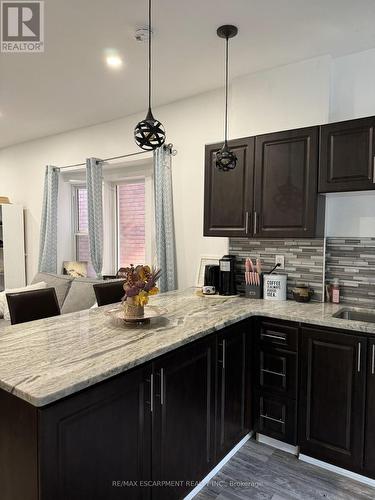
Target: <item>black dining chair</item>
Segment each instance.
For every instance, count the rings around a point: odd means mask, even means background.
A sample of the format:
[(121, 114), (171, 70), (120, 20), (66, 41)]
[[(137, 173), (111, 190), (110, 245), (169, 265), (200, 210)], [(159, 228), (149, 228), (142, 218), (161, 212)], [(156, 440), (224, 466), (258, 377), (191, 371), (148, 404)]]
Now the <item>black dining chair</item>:
[(60, 315), (60, 310), (55, 290), (54, 288), (45, 288), (43, 289), (33, 290), (21, 292), (7, 293), (6, 296), (12, 325), (50, 317)]
[(102, 283), (94, 284), (93, 286), (97, 301), (98, 306), (117, 303), (121, 301), (125, 293), (123, 288), (124, 280), (119, 281), (114, 281)]

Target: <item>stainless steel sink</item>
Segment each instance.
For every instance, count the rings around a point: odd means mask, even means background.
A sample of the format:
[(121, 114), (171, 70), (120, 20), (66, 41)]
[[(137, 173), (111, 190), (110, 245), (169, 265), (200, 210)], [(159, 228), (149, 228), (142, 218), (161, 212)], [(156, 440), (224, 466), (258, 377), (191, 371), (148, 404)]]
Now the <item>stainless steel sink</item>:
[(366, 322), (375, 323), (375, 312), (368, 310), (363, 310), (351, 308), (344, 308), (333, 314), (333, 317), (347, 320), (360, 321)]

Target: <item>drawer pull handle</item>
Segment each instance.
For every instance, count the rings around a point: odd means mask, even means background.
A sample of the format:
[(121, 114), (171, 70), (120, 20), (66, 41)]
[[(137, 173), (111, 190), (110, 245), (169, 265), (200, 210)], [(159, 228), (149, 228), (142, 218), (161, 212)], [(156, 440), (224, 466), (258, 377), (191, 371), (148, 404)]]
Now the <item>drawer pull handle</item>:
[(261, 371), (266, 373), (279, 376), (284, 377), (287, 375), (285, 373), (281, 373), (266, 369), (262, 368), (261, 367)]
[(258, 212), (254, 211), (254, 216), (253, 214), (254, 220), (254, 235), (258, 234), (257, 233), (257, 213)]
[(372, 344), (372, 357), (371, 370), (371, 374), (374, 375), (375, 373), (375, 344)]
[(281, 419), (277, 419), (264, 414), (260, 414), (260, 417), (265, 419), (270, 420), (274, 422), (281, 423), (279, 424), (285, 425), (285, 421)]
[(261, 333), (261, 337), (271, 338), (272, 339), (276, 339), (285, 342), (285, 337), (279, 335), (266, 333)]
[(245, 229), (245, 233), (248, 234), (249, 230), (249, 213), (250, 212), (246, 211)]
[(375, 185), (375, 155), (373, 158), (373, 177), (372, 181)]

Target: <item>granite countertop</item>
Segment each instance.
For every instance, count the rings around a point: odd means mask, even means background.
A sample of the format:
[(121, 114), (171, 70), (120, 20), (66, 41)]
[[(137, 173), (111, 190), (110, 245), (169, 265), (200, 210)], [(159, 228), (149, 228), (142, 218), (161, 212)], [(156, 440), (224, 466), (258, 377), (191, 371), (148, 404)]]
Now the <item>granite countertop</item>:
[(153, 297), (150, 304), (165, 308), (167, 312), (164, 317), (152, 320), (148, 326), (129, 326), (109, 316), (108, 311), (113, 305), (7, 327), (2, 332), (0, 338), (0, 387), (37, 407), (41, 407), (129, 369), (231, 324), (252, 316), (261, 316), (348, 330), (375, 335), (375, 324), (333, 318), (332, 314), (343, 306), (338, 305), (317, 303), (300, 304), (293, 301), (280, 302), (261, 300), (251, 300), (243, 297), (229, 298), (197, 297), (193, 288), (180, 292), (172, 292)]

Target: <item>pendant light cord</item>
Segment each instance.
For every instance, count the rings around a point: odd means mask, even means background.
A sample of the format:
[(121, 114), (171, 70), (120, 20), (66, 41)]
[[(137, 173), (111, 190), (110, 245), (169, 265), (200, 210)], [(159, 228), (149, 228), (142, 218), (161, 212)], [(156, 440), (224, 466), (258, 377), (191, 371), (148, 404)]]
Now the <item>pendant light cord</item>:
[(228, 54), (228, 49), (229, 39), (230, 38), (226, 37), (226, 59), (225, 80), (225, 146), (227, 143), (228, 121), (228, 63), (229, 59)]
[(152, 67), (151, 56), (152, 55), (151, 48), (151, 38), (152, 34), (151, 21), (151, 0), (149, 0), (149, 38), (148, 49), (149, 55), (148, 53), (149, 61), (149, 72), (148, 76), (149, 84), (149, 94), (148, 98), (149, 110), (151, 110), (151, 71)]

